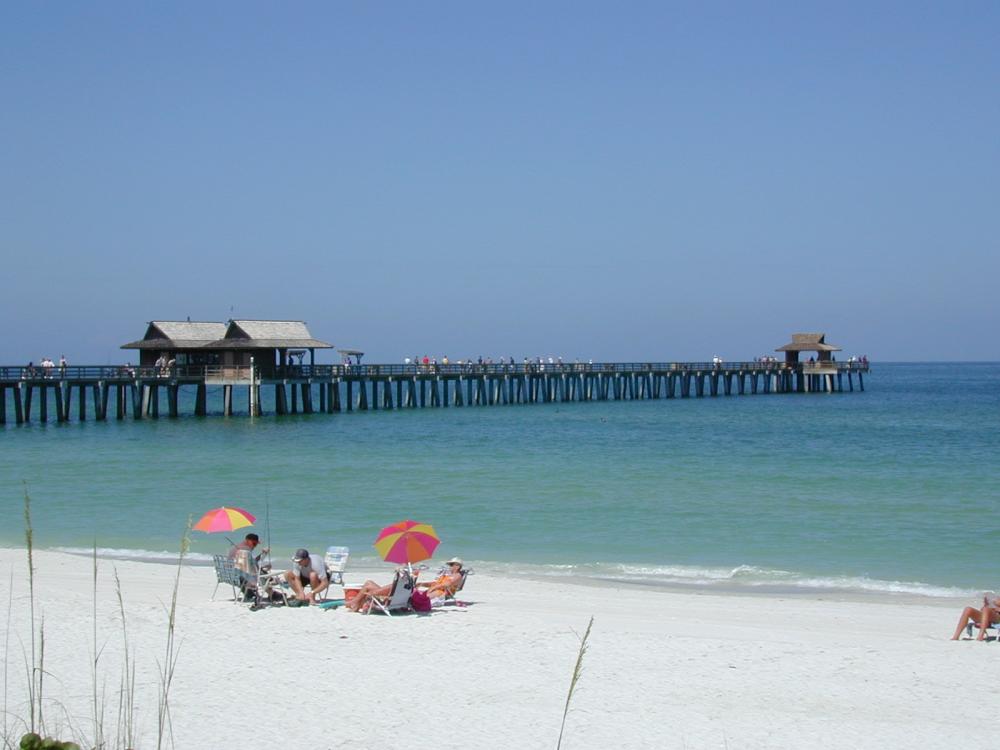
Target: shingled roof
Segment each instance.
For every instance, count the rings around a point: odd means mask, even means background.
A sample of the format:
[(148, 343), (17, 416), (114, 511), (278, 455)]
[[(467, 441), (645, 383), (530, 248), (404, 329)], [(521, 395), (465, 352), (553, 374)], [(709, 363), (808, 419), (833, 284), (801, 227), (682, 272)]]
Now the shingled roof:
[(224, 341), (219, 342), (221, 346), (228, 347), (233, 346), (241, 348), (302, 348), (306, 349), (333, 348), (331, 344), (313, 338), (304, 321), (244, 320), (231, 320), (224, 336)]
[(830, 352), (841, 351), (841, 348), (825, 342), (825, 333), (796, 333), (792, 335), (792, 342), (776, 349), (777, 352), (798, 352), (805, 351)]
[(226, 324), (219, 322), (193, 321), (150, 321), (145, 336), (140, 340), (123, 345), (123, 349), (198, 348), (222, 338), (226, 331)]
[(143, 339), (123, 345), (121, 349), (272, 349), (300, 348), (307, 349), (333, 348), (331, 344), (313, 338), (303, 321), (230, 320), (228, 324), (219, 322), (189, 321), (150, 321)]

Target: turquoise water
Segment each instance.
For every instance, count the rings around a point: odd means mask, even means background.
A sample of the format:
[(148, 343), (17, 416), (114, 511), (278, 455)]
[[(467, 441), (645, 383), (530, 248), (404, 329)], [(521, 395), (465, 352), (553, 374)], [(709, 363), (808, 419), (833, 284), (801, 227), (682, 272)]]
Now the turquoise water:
[[(186, 520), (220, 504), (240, 505), (269, 521), (272, 547), (282, 556), (300, 545), (321, 550), (330, 544), (347, 544), (358, 556), (375, 556), (370, 544), (382, 525), (409, 517), (434, 524), (443, 540), (438, 556), (461, 555), (477, 566), (673, 583), (914, 591), (934, 595), (1000, 585), (995, 563), (1000, 539), (1000, 364), (900, 364), (875, 366), (864, 393), (727, 397), (680, 400), (454, 408), (254, 419), (212, 417), (0, 427), (0, 544), (22, 544), (22, 479), (29, 483), (38, 545), (62, 548), (104, 548), (143, 558), (176, 548)], [(199, 556), (222, 550), (224, 540), (195, 532), (193, 550)]]

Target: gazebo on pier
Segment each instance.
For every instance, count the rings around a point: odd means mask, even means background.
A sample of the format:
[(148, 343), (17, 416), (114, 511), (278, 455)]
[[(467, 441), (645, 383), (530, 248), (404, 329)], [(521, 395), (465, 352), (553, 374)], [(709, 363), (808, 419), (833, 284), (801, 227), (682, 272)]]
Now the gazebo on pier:
[(793, 333), (792, 342), (776, 349), (775, 352), (784, 352), (786, 365), (795, 365), (799, 364), (799, 352), (816, 352), (816, 362), (832, 362), (833, 352), (841, 351), (840, 347), (825, 342), (825, 333)]
[(140, 366), (154, 367), (158, 360), (183, 368), (189, 366), (249, 367), (252, 358), (262, 380), (280, 377), (291, 364), (289, 354), (308, 351), (311, 365), (315, 365), (315, 350), (333, 348), (332, 344), (313, 338), (304, 321), (248, 320), (231, 320), (227, 323), (198, 321), (150, 321), (143, 339), (125, 344), (120, 348), (139, 350)]

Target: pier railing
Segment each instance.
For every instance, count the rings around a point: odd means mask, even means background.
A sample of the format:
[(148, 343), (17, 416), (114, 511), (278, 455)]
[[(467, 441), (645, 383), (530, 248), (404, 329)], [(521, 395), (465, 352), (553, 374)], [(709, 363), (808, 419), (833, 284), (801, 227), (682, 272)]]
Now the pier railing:
[[(266, 379), (308, 379), (327, 380), (338, 377), (359, 377), (452, 376), (482, 376), (564, 374), (618, 374), (664, 372), (709, 372), (716, 371), (767, 372), (776, 373), (800, 368), (804, 371), (835, 369), (839, 372), (868, 371), (868, 362), (806, 362), (793, 365), (782, 362), (737, 361), (733, 362), (653, 362), (583, 363), (534, 362), (513, 364), (441, 363), (347, 365), (343, 364), (299, 365), (277, 367)], [(213, 365), (176, 365), (167, 367), (122, 365), (33, 367), (19, 366), (0, 366), (0, 380), (8, 382), (25, 381), (127, 381), (163, 379), (200, 381), (224, 380), (245, 381), (251, 380), (251, 368), (247, 366)], [(255, 377), (261, 378), (259, 367)]]

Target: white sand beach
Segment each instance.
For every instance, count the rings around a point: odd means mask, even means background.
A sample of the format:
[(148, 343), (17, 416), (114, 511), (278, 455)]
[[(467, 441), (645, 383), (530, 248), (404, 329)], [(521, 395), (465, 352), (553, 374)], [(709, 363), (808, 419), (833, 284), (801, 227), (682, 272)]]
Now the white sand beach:
[[(478, 566), (461, 596), (470, 606), (435, 610), (430, 616), (364, 616), (338, 610), (276, 608), (255, 612), (228, 601), (224, 587), (210, 600), (215, 581), (210, 567), (185, 566), (181, 571), (177, 616), (178, 660), (170, 701), (176, 748), (554, 748), (579, 641), (591, 615), (595, 624), (566, 726), (563, 748), (965, 748), (995, 747), (1000, 724), (996, 711), (1000, 690), (991, 664), (1000, 658), (1000, 643), (949, 642), (962, 602), (903, 598), (861, 602), (814, 596), (725, 595), (499, 577)], [(45, 710), (50, 729), (92, 734), (92, 563), (87, 558), (42, 550), (35, 554), (37, 617), (45, 616)], [(137, 648), (139, 748), (156, 747), (157, 661), (162, 659), (175, 566), (99, 559), (97, 624), (101, 691), (106, 694), (108, 726), (113, 728), (123, 642), (112, 570), (121, 576), (130, 642)], [(24, 655), (29, 638), (27, 569), (24, 550), (0, 549), (0, 582), (8, 644), (5, 706), (10, 718), (27, 715)], [(390, 577), (388, 568), (350, 571), (347, 580)]]

